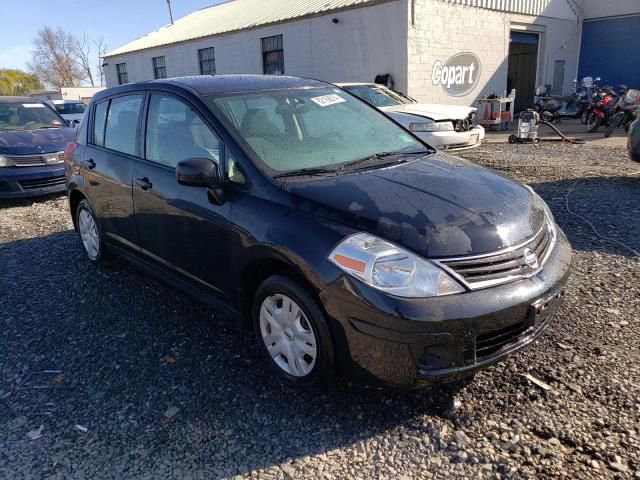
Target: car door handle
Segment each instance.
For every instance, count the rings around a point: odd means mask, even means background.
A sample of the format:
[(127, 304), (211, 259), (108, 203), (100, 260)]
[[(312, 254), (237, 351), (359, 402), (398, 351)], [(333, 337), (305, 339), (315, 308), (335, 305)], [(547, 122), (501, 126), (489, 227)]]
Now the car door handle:
[(96, 166), (96, 164), (94, 160), (92, 159), (90, 159), (86, 161), (86, 164), (87, 168), (92, 169), (94, 169)]
[(138, 186), (143, 190), (148, 190), (152, 188), (152, 184), (147, 177), (142, 177), (144, 178), (137, 178), (136, 181), (136, 185)]

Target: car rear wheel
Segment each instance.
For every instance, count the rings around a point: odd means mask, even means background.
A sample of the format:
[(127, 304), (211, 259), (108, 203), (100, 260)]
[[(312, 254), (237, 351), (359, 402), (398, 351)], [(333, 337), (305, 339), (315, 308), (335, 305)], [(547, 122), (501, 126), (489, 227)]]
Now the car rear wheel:
[(282, 379), (295, 384), (323, 384), (332, 377), (334, 364), (334, 350), (328, 326), (323, 313), (314, 299), (303, 287), (289, 278), (277, 275), (269, 278), (262, 283), (254, 296), (253, 309), (253, 319), (255, 334), (265, 359)]
[(87, 257), (92, 263), (99, 264), (107, 263), (108, 258), (108, 254), (105, 248), (98, 221), (88, 201), (83, 199), (79, 204), (76, 211), (76, 224), (81, 243)]

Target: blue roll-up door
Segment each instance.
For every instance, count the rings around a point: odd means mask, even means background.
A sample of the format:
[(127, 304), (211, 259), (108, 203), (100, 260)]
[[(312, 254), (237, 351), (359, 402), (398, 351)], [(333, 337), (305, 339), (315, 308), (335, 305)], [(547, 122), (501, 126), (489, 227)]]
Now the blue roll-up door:
[(615, 86), (622, 84), (632, 87), (640, 88), (640, 16), (618, 18), (590, 21), (585, 21), (583, 27), (579, 66), (579, 79), (587, 76), (600, 77), (610, 85)]

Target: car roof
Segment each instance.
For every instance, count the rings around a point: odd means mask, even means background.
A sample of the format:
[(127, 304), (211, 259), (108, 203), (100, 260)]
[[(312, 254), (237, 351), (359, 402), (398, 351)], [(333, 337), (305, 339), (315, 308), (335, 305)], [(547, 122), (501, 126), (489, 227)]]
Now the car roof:
[(94, 99), (100, 99), (116, 94), (134, 90), (146, 89), (155, 86), (165, 85), (170, 86), (187, 87), (204, 96), (270, 90), (293, 88), (308, 88), (329, 87), (333, 85), (318, 80), (289, 76), (253, 75), (198, 75), (133, 83), (111, 88), (95, 94)]
[(79, 103), (84, 103), (80, 100), (74, 100), (68, 99), (64, 99), (62, 100), (52, 100), (52, 102), (54, 105), (65, 104), (69, 104), (74, 103), (78, 104)]
[(0, 96), (0, 103), (45, 103), (38, 99), (26, 96)]

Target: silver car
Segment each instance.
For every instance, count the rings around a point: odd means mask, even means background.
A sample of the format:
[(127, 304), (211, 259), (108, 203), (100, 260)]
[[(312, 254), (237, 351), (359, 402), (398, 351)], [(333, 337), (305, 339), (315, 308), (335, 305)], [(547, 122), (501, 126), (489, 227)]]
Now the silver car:
[(361, 83), (337, 83), (336, 85), (348, 91), (373, 106), (379, 109), (419, 137), (434, 148), (452, 151), (473, 148), (479, 146), (485, 135), (484, 127), (474, 124), (476, 108), (461, 106), (438, 104), (422, 104), (408, 97), (379, 84)]

